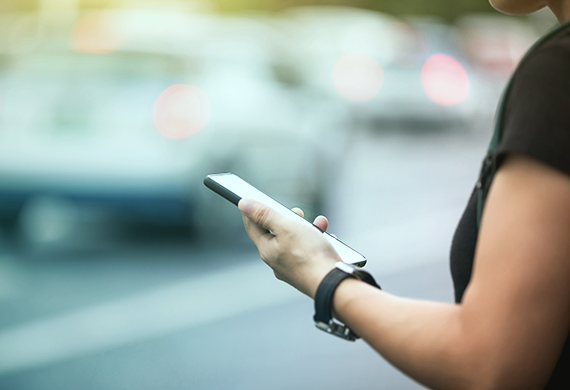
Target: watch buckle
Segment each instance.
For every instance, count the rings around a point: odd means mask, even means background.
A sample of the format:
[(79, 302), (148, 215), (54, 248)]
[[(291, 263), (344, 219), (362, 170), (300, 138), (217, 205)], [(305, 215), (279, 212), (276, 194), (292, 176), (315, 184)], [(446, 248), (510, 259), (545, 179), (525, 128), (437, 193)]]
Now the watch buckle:
[(326, 332), (334, 335), (349, 341), (354, 341), (360, 338), (352, 330), (342, 323), (338, 322), (331, 318), (328, 323), (322, 322), (321, 321), (315, 322), (316, 327)]

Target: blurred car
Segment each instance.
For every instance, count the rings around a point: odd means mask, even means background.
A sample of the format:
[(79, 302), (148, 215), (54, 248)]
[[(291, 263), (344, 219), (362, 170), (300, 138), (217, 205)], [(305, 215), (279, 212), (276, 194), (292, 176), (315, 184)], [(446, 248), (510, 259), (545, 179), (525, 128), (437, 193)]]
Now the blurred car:
[(471, 14), (460, 18), (456, 23), (463, 43), (465, 56), (482, 78), (487, 81), (486, 85), (488, 101), (493, 103), (495, 109), (510, 76), (524, 54), (538, 38), (538, 33), (530, 24), (520, 19), (501, 15)]
[(316, 86), (343, 101), (360, 122), (389, 123), (406, 121), (424, 124), (433, 122), (439, 125), (447, 123), (468, 123), (478, 114), (481, 97), (474, 85), (478, 76), (470, 67), (457, 46), (457, 33), (454, 28), (435, 20), (411, 20), (407, 21), (377, 12), (344, 7), (320, 6), (291, 8), (286, 14), (291, 30), (297, 32), (292, 39), (298, 50), (297, 59), (304, 72), (304, 82)]
[[(466, 52), (466, 45), (459, 29), (438, 18), (432, 17), (406, 17), (406, 22), (421, 35), (422, 46), (421, 55), (423, 63), (420, 75), (424, 94), (431, 95), (425, 79), (426, 65), (429, 61), (443, 54), (446, 60), (440, 62), (441, 69), (435, 71), (444, 73), (443, 80), (432, 88), (448, 88), (450, 96), (447, 100), (444, 93), (442, 102), (430, 95), (430, 100), (441, 105), (447, 105), (449, 118), (453, 121), (468, 125), (474, 122), (489, 121), (493, 117), (498, 99), (496, 92), (496, 81), (480, 70), (474, 65)], [(468, 87), (464, 99), (453, 97), (462, 83)], [(454, 63), (454, 67), (448, 66)]]
[(501, 15), (472, 14), (459, 19), (457, 24), (465, 44), (466, 54), (474, 66), (491, 76), (501, 80), (507, 79), (524, 54), (538, 38), (538, 33), (530, 24), (520, 19)]
[[(227, 227), (232, 207), (203, 188), (202, 180), (207, 173), (232, 171), (286, 203), (315, 207), (322, 203), (331, 162), (337, 161), (336, 154), (341, 150), (342, 136), (336, 136), (334, 126), (341, 129), (343, 117), (342, 110), (323, 108), (326, 102), (317, 102), (301, 90), (279, 81), (266, 40), (270, 35), (264, 25), (241, 18), (220, 18), (207, 15), (182, 16), (178, 14), (121, 11), (98, 14), (96, 18), (112, 18), (123, 30), (106, 29), (104, 39), (91, 40), (84, 46), (70, 38), (73, 51), (63, 47), (60, 39), (47, 39), (34, 51), (12, 57), (0, 76), (0, 92), (2, 99), (0, 123), (0, 218), (5, 227), (16, 226), (22, 214), (39, 199), (56, 199), (55, 203), (99, 210), (115, 219), (155, 224), (220, 228)], [(211, 109), (210, 121), (202, 130), (184, 139), (174, 140), (163, 137), (153, 125), (153, 106), (163, 91), (175, 84), (191, 85), (206, 93)], [(109, 26), (108, 19), (103, 19), (100, 26)]]
[(115, 216), (182, 224), (190, 220), (191, 214), (190, 202), (193, 174), (203, 173), (212, 160), (206, 159), (210, 134), (206, 132), (199, 133), (189, 142), (175, 142), (166, 139), (153, 129), (150, 113), (156, 98), (166, 87), (180, 80), (181, 74), (168, 73), (178, 65), (181, 70), (179, 59), (164, 56), (132, 53), (118, 53), (108, 56), (93, 54), (49, 51), (35, 53), (12, 62), (0, 79), (3, 106), (0, 125), (0, 203), (9, 207), (12, 221), (27, 203), (36, 197), (49, 197), (96, 206), (103, 204), (115, 208)]

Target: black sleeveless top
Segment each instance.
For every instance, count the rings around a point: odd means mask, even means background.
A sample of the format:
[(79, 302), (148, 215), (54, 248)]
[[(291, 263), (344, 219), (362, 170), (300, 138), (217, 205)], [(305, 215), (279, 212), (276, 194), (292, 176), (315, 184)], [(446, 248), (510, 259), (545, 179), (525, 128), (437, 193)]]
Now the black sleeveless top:
[[(556, 34), (533, 52), (520, 64), (507, 100), (502, 137), (497, 154), (498, 168), (506, 153), (517, 153), (529, 156), (560, 170), (570, 176), (570, 24), (567, 24)], [(456, 302), (461, 302), (465, 290), (470, 280), (478, 234), (477, 223), (477, 191), (474, 190), (456, 230), (452, 243), (450, 257), (450, 266), (454, 285)], [(560, 358), (546, 389), (570, 389), (570, 346), (567, 340)]]

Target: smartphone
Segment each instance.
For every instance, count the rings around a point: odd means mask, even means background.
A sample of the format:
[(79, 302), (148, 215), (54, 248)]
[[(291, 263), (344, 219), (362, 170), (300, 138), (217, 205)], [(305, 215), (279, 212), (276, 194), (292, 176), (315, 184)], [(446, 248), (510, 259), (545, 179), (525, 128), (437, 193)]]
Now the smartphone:
[[(226, 199), (233, 203), (237, 206), (240, 199), (245, 198), (255, 200), (264, 204), (270, 207), (284, 216), (290, 218), (312, 225), (311, 223), (288, 208), (251, 185), (236, 175), (229, 173), (209, 174), (204, 180), (205, 186)], [(322, 232), (323, 236), (328, 240), (344, 262), (348, 263), (361, 267), (365, 265), (367, 260), (364, 256), (328, 233)]]

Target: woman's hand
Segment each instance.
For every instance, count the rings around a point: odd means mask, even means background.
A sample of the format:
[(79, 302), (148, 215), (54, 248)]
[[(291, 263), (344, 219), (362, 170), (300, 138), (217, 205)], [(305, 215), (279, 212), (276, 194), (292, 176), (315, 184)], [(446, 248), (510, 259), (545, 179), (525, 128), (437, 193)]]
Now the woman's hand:
[[(261, 257), (273, 270), (276, 277), (286, 282), (307, 295), (314, 298), (318, 286), (327, 273), (334, 268), (334, 264), (341, 259), (331, 245), (322, 236), (318, 229), (311, 226), (284, 216), (261, 203), (250, 200), (242, 199), (238, 206), (242, 213), (245, 227), (249, 236), (258, 249)], [(328, 228), (328, 220), (321, 216), (316, 218), (314, 224), (324, 231)], [(294, 211), (303, 216), (302, 210), (296, 208)]]

